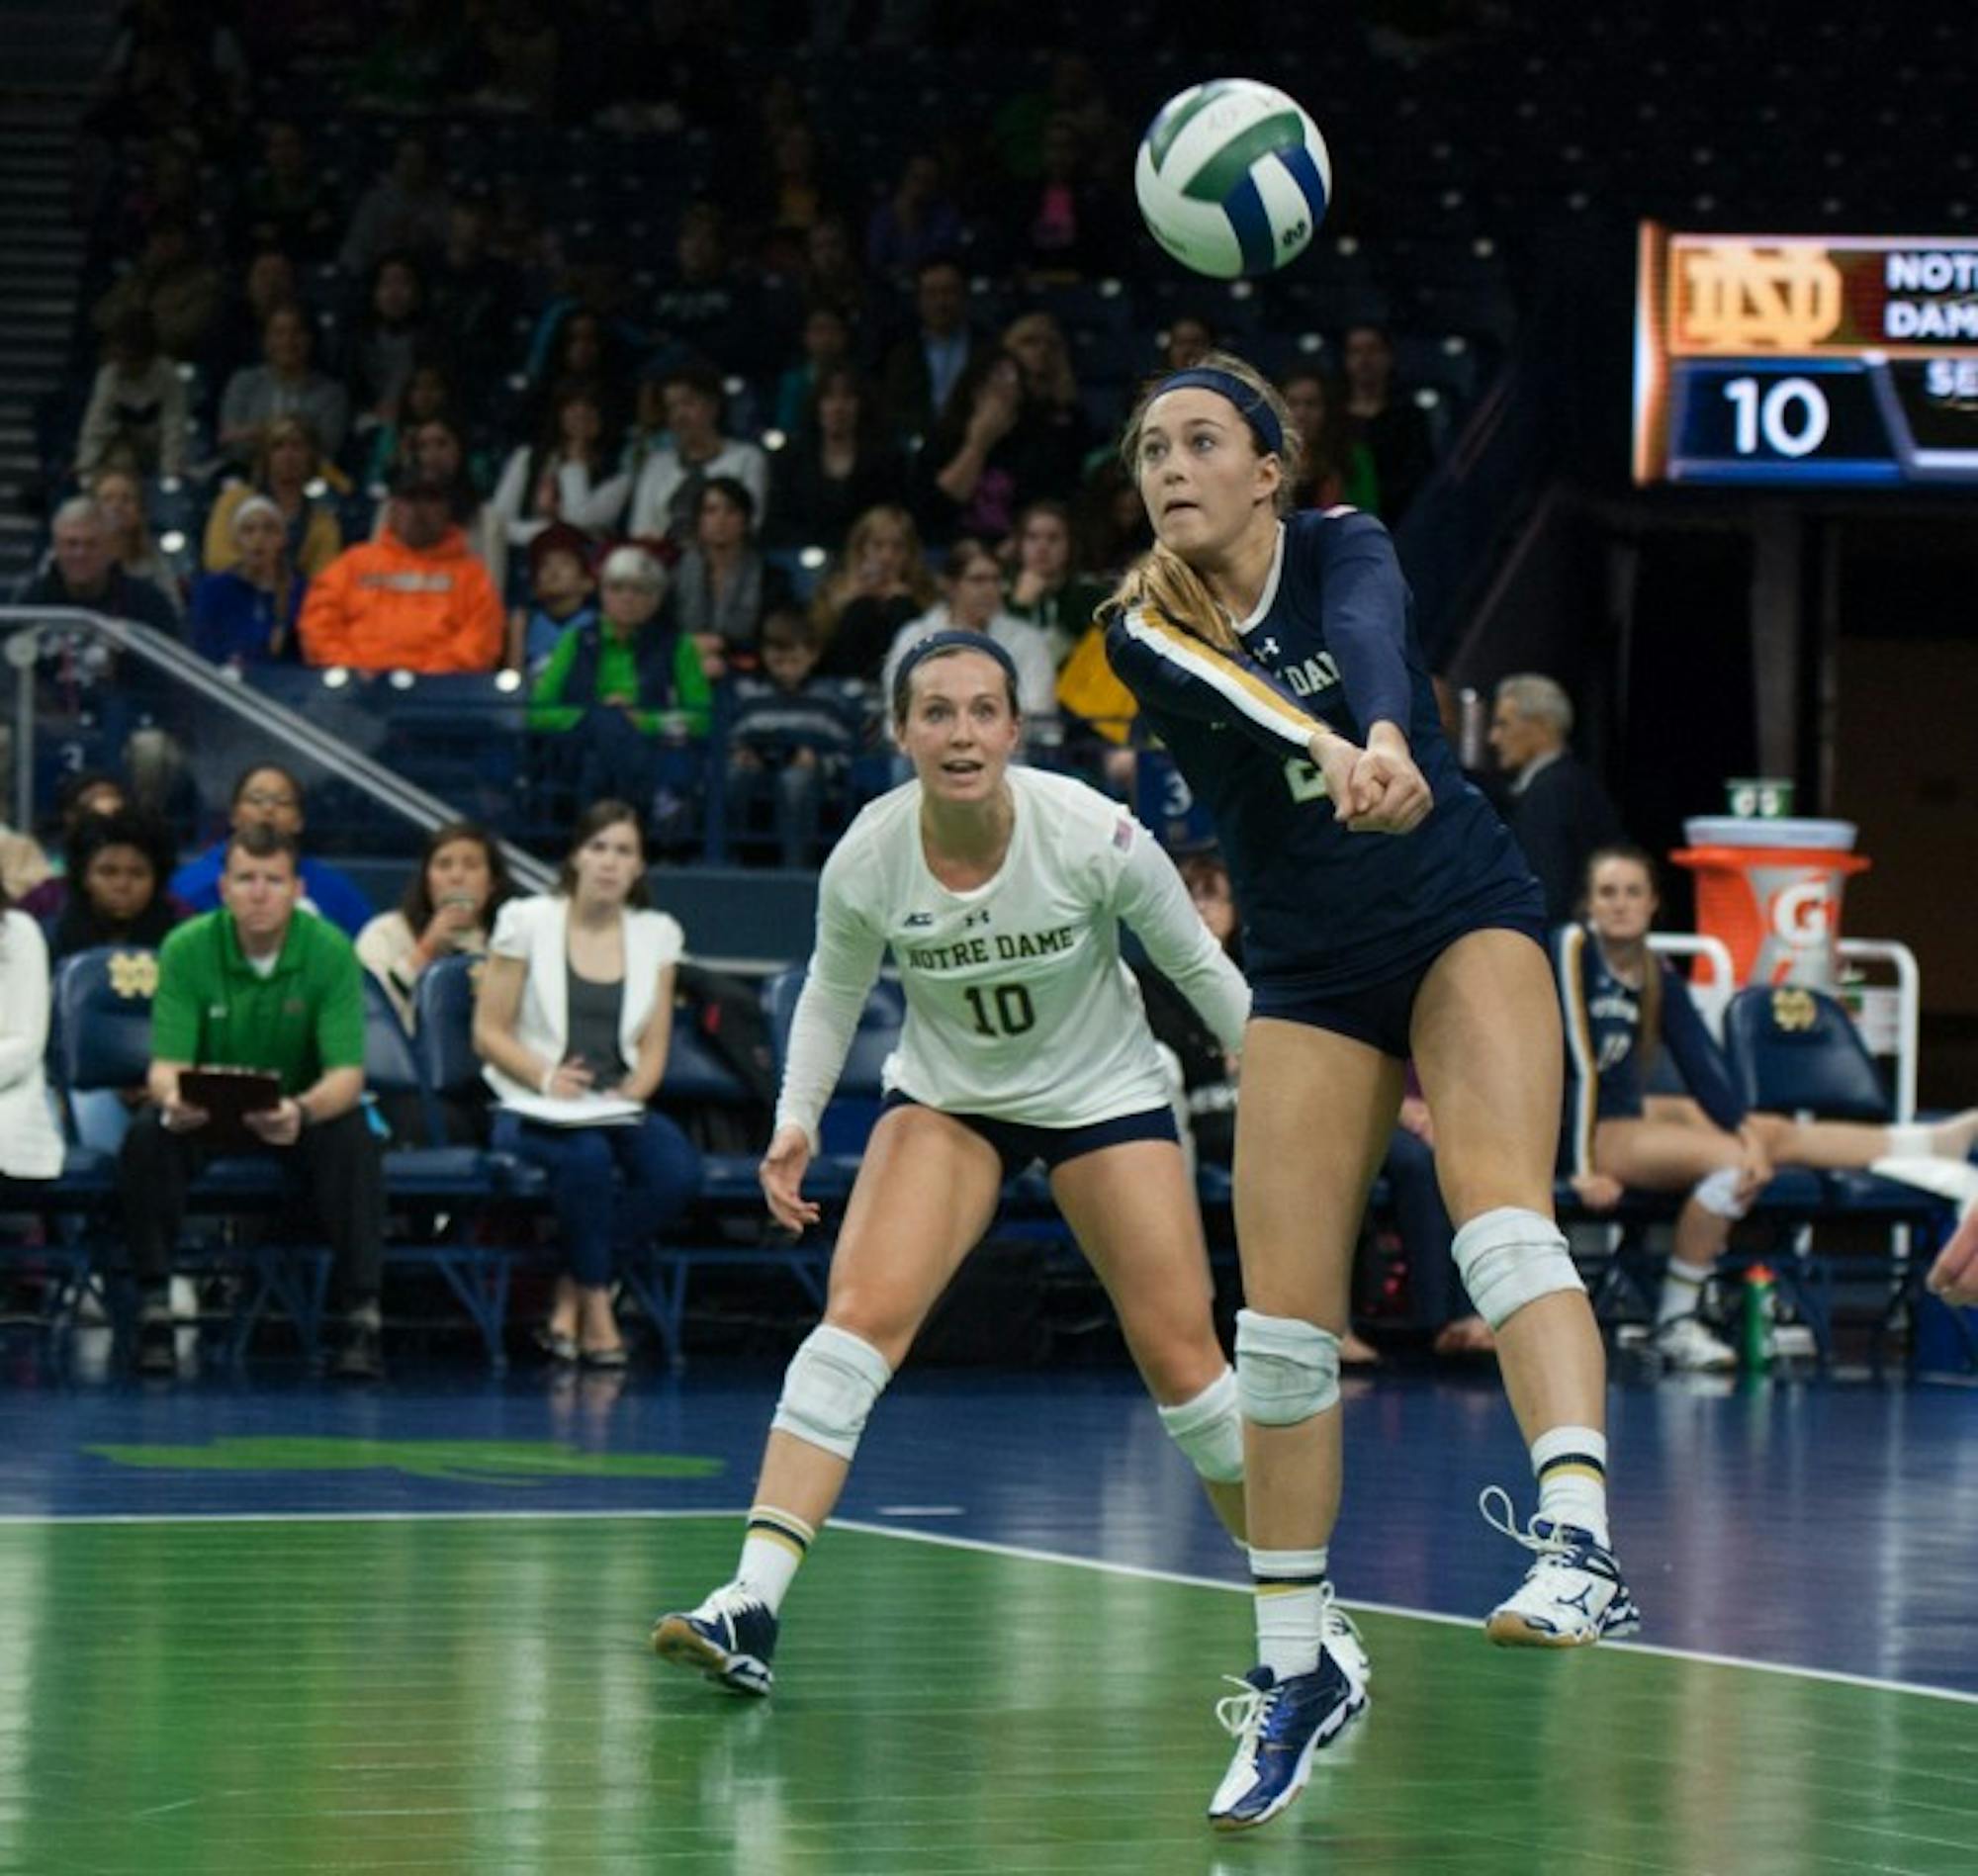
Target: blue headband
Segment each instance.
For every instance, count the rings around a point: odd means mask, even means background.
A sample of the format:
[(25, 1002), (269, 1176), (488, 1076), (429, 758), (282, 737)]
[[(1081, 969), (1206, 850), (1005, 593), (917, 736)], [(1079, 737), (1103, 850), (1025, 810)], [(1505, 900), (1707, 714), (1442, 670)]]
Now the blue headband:
[(1163, 381), (1154, 395), (1156, 399), (1183, 388), (1200, 388), (1218, 394), (1233, 404), (1267, 454), (1283, 455), (1284, 440), (1282, 428), (1268, 402), (1251, 386), (1231, 373), (1210, 366), (1196, 366), (1174, 373)]
[(933, 658), (946, 653), (971, 652), (989, 657), (999, 666), (1007, 677), (1013, 702), (1019, 694), (1020, 681), (1015, 662), (1007, 649), (983, 631), (945, 629), (934, 632), (914, 643), (903, 657), (894, 673), (892, 689), (893, 712), (896, 719), (904, 717), (910, 694), (911, 675), (918, 667)]

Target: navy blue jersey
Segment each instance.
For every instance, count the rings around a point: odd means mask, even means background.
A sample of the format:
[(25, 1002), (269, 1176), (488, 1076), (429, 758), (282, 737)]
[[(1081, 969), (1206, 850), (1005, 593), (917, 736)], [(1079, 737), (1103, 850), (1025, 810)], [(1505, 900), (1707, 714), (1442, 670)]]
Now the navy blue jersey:
[[(1412, 626), (1412, 602), (1385, 526), (1356, 510), (1298, 512), (1281, 524), (1278, 549), (1257, 610), (1236, 626), (1244, 653), (1229, 657), (1143, 608), (1121, 613), (1108, 626), (1107, 654), (1217, 827), (1242, 921), (1246, 971), (1253, 983), (1298, 996), (1321, 997), (1356, 991), (1419, 970), (1465, 932), (1499, 923), (1543, 926), (1543, 897), (1511, 836), (1484, 796), (1465, 780), (1444, 740), (1431, 682)], [(1432, 813), (1409, 835), (1353, 834), (1339, 822), (1307, 744), (1320, 723), (1363, 747), (1369, 727), (1385, 720), (1401, 729), (1434, 798)]]
[[(1554, 936), (1554, 962), (1561, 995), (1567, 1050), (1566, 1125), (1569, 1168), (1577, 1175), (1592, 1172), (1592, 1134), (1598, 1120), (1640, 1117), (1644, 1114), (1647, 1068), (1642, 1042), (1643, 993), (1612, 971), (1593, 933), (1583, 925), (1563, 926)], [(1692, 1096), (1719, 1126), (1735, 1132), (1746, 1117), (1721, 1055), (1680, 977), (1651, 953), (1651, 967), (1662, 971), (1659, 1039), (1668, 1050)]]

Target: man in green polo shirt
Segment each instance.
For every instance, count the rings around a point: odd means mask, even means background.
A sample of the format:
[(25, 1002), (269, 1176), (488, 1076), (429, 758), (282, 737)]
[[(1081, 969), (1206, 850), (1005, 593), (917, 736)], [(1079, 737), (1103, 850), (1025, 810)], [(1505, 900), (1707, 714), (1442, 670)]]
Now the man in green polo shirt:
[(298, 849), (294, 835), (266, 824), (237, 827), (226, 844), (220, 886), (222, 908), (183, 924), (168, 937), (159, 954), (147, 1106), (136, 1114), (121, 1153), (119, 1187), (134, 1269), (143, 1293), (137, 1364), (143, 1373), (169, 1375), (175, 1367), (169, 1296), (170, 1267), (190, 1184), (211, 1154), (200, 1133), (212, 1117), (182, 1097), (180, 1075), (190, 1067), (249, 1067), (277, 1074), (282, 1097), (277, 1107), (245, 1117), (260, 1143), (304, 1178), (333, 1254), (334, 1279), (349, 1330), (332, 1372), (353, 1379), (382, 1376), (378, 1298), (385, 1209), (382, 1148), (363, 1112), (364, 1012), (361, 969), (350, 940), (332, 925), (299, 908)]

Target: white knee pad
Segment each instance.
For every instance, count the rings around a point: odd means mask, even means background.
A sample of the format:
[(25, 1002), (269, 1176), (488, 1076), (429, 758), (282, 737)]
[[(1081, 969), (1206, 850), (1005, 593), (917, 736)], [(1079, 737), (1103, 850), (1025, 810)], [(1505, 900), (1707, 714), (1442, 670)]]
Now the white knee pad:
[(1708, 1175), (1693, 1188), (1689, 1196), (1701, 1207), (1715, 1216), (1732, 1221), (1743, 1219), (1750, 1207), (1750, 1201), (1740, 1197), (1741, 1172), (1736, 1168), (1723, 1168)]
[(1494, 1331), (1525, 1305), (1549, 1294), (1584, 1290), (1567, 1247), (1567, 1239), (1552, 1219), (1520, 1207), (1500, 1207), (1469, 1220), (1455, 1235), (1451, 1252), (1477, 1311)]
[(1262, 1426), (1296, 1425), (1333, 1407), (1338, 1402), (1339, 1344), (1336, 1336), (1304, 1319), (1270, 1316), (1246, 1309), (1237, 1314), (1236, 1355), (1237, 1385), (1243, 1417)]
[(1235, 1482), (1243, 1476), (1242, 1415), (1235, 1372), (1226, 1367), (1218, 1377), (1189, 1401), (1157, 1408), (1163, 1426), (1203, 1478), (1214, 1482)]
[(893, 1374), (880, 1352), (858, 1335), (822, 1323), (804, 1341), (789, 1365), (771, 1426), (850, 1462), (854, 1456), (871, 1408)]

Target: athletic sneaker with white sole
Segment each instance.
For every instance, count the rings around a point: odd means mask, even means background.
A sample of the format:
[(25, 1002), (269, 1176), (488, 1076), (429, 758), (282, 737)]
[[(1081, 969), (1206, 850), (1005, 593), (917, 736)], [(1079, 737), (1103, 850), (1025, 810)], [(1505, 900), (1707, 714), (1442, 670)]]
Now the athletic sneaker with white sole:
[[(1480, 1509), (1488, 1524), (1536, 1555), (1522, 1584), (1485, 1619), (1486, 1634), (1493, 1643), (1505, 1646), (1560, 1648), (1581, 1646), (1635, 1634), (1641, 1626), (1641, 1614), (1622, 1578), (1613, 1552), (1581, 1528), (1534, 1516), (1527, 1530), (1517, 1528), (1509, 1495), (1493, 1485), (1480, 1495)], [(1502, 1505), (1501, 1517), (1493, 1511), (1493, 1499)]]
[(1328, 1641), (1313, 1672), (1277, 1679), (1270, 1668), (1259, 1664), (1241, 1679), (1226, 1677), (1243, 1691), (1218, 1701), (1215, 1711), (1218, 1722), (1237, 1742), (1232, 1760), (1210, 1804), (1208, 1818), (1217, 1831), (1233, 1831), (1261, 1826), (1289, 1806), (1308, 1781), (1314, 1753), (1332, 1743), (1369, 1704), (1363, 1681), (1356, 1679), (1344, 1653), (1336, 1653)]
[(1694, 1314), (1674, 1318), (1658, 1329), (1652, 1339), (1652, 1345), (1666, 1367), (1685, 1372), (1720, 1372), (1736, 1369), (1738, 1359), (1734, 1350), (1713, 1332)]
[(732, 1582), (714, 1591), (695, 1610), (664, 1614), (652, 1629), (652, 1646), (663, 1661), (700, 1670), (706, 1677), (734, 1691), (757, 1696), (768, 1695), (774, 1682), (770, 1664), (778, 1632), (777, 1618), (763, 1603)]

